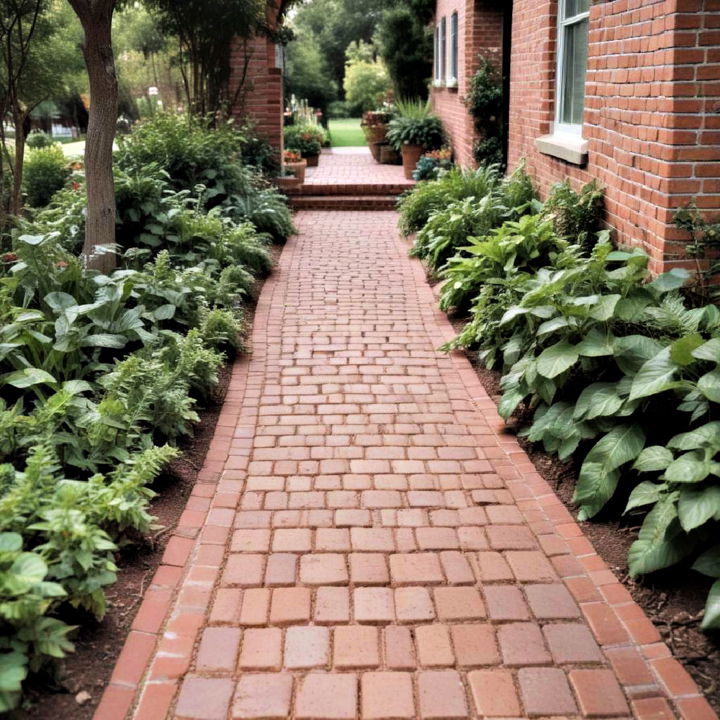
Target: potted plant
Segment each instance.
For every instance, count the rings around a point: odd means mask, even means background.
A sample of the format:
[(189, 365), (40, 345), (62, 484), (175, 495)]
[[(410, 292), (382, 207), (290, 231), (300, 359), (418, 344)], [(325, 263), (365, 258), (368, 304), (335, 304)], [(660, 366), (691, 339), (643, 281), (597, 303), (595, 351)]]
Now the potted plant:
[(292, 125), (285, 128), (284, 133), (285, 147), (289, 150), (293, 150), (299, 153), (303, 159), (307, 160), (307, 167), (317, 167), (319, 160), (319, 155), (322, 147), (327, 141), (327, 136), (324, 130), (320, 126), (310, 123), (303, 123)]
[(301, 181), (291, 170), (284, 168), (279, 176), (272, 178), (272, 181), (280, 190), (287, 191), (298, 188), (302, 185)]
[(392, 118), (392, 113), (385, 111), (366, 111), (363, 115), (361, 126), (374, 159), (378, 162), (380, 162), (381, 147), (386, 144), (386, 140), (389, 122)]
[(442, 146), (444, 138), (442, 124), (439, 118), (431, 113), (429, 104), (418, 100), (412, 101), (397, 101), (398, 116), (390, 122), (387, 137), (389, 143), (402, 154), (404, 171), (406, 179), (412, 179), (414, 171), (423, 153), (430, 150), (438, 149)]
[(422, 155), (413, 173), (413, 177), (416, 181), (436, 179), (441, 171), (445, 171), (451, 169), (453, 165), (452, 158), (452, 150), (448, 148), (441, 148), (443, 149), (430, 151)]
[(285, 150), (283, 154), (283, 160), (284, 166), (288, 171), (292, 172), (295, 177), (299, 179), (300, 184), (304, 183), (305, 179), (305, 173), (307, 166), (307, 161), (301, 157), (300, 153), (294, 150)]

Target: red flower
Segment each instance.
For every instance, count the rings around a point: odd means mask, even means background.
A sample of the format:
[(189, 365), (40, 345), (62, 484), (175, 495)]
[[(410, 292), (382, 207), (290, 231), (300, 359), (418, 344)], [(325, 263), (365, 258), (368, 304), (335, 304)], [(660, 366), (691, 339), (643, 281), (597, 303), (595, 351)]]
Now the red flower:
[(8, 252), (2, 255), (2, 261), (5, 262), (14, 262), (18, 260), (18, 257), (16, 253), (12, 252)]
[(80, 190), (81, 186), (81, 184), (76, 181), (74, 181), (71, 183), (71, 187), (73, 191), (77, 191)]

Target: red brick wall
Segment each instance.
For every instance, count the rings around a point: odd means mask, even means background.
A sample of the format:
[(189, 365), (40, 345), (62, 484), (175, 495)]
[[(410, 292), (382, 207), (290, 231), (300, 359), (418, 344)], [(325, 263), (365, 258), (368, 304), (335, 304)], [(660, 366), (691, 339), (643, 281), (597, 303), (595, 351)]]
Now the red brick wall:
[[(241, 120), (250, 119), (255, 122), (258, 132), (276, 147), (282, 150), (283, 136), (283, 119), (284, 103), (282, 70), (276, 67), (276, 54), (275, 43), (266, 37), (256, 37), (247, 41), (239, 40), (233, 49), (231, 60), (232, 73), (230, 83), (231, 97), (237, 97), (231, 110), (233, 116)], [(275, 26), (278, 15), (278, 9), (268, 2), (268, 20), (271, 26)], [(241, 84), (242, 88), (240, 92), (234, 95)]]
[(450, 68), (450, 25), (453, 12), (458, 12), (458, 87), (453, 89), (445, 87), (433, 87), (432, 98), (434, 110), (441, 118), (458, 162), (464, 165), (473, 165), (474, 126), (465, 104), (469, 83), (478, 66), (479, 54), (494, 56), (499, 61), (501, 56), (502, 36), (502, 11), (497, 3), (490, 0), (438, 0), (436, 10), (436, 23), (445, 16), (447, 24), (447, 61), (448, 75)]
[(596, 176), (605, 188), (608, 224), (617, 231), (617, 240), (642, 247), (651, 255), (651, 269), (656, 273), (683, 260), (683, 237), (672, 224), (673, 211), (696, 195), (700, 206), (714, 212), (720, 208), (720, 0), (593, 0), (591, 7), (584, 136), (589, 142), (588, 164), (585, 169), (538, 153), (534, 140), (551, 131), (554, 114), (554, 89), (557, 0), (514, 0), (509, 143), (510, 167), (525, 158), (543, 193), (553, 184), (569, 176), (578, 185)]

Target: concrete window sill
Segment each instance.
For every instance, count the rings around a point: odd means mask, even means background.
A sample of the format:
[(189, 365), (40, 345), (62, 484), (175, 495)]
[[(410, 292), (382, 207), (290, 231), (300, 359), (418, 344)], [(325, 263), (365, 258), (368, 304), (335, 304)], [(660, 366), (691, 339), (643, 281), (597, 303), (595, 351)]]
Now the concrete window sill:
[(569, 163), (577, 165), (586, 165), (588, 158), (588, 142), (580, 137), (574, 137), (567, 135), (546, 135), (536, 139), (536, 147), (540, 153), (552, 156), (563, 160)]

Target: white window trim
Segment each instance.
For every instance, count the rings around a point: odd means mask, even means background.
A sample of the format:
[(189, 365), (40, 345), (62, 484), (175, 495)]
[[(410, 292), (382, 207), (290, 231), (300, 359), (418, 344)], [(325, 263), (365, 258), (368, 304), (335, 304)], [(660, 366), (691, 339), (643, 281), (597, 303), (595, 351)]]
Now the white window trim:
[(459, 13), (456, 11), (452, 13), (450, 21), (450, 60), (449, 77), (448, 86), (453, 81), (456, 88), (457, 84), (457, 78), (459, 74)]
[(555, 104), (555, 114), (552, 134), (540, 137), (536, 141), (536, 147), (540, 153), (559, 158), (573, 164), (583, 165), (587, 162), (588, 150), (588, 142), (583, 137), (583, 123), (565, 123), (561, 121), (564, 96), (563, 92), (565, 67), (565, 27), (589, 18), (589, 11), (577, 14), (569, 18), (564, 18), (567, 0), (559, 0), (558, 5)]
[(561, 121), (563, 108), (564, 94), (563, 90), (566, 70), (565, 63), (565, 27), (572, 25), (589, 18), (589, 10), (565, 19), (565, 10), (568, 0), (559, 0), (558, 7), (557, 32), (556, 73), (556, 86), (555, 119), (553, 131), (554, 135), (574, 136), (582, 138), (583, 124), (565, 123)]
[(440, 47), (440, 58), (439, 79), (443, 84), (447, 78), (447, 19), (444, 15), (440, 21), (440, 39), (439, 43)]

